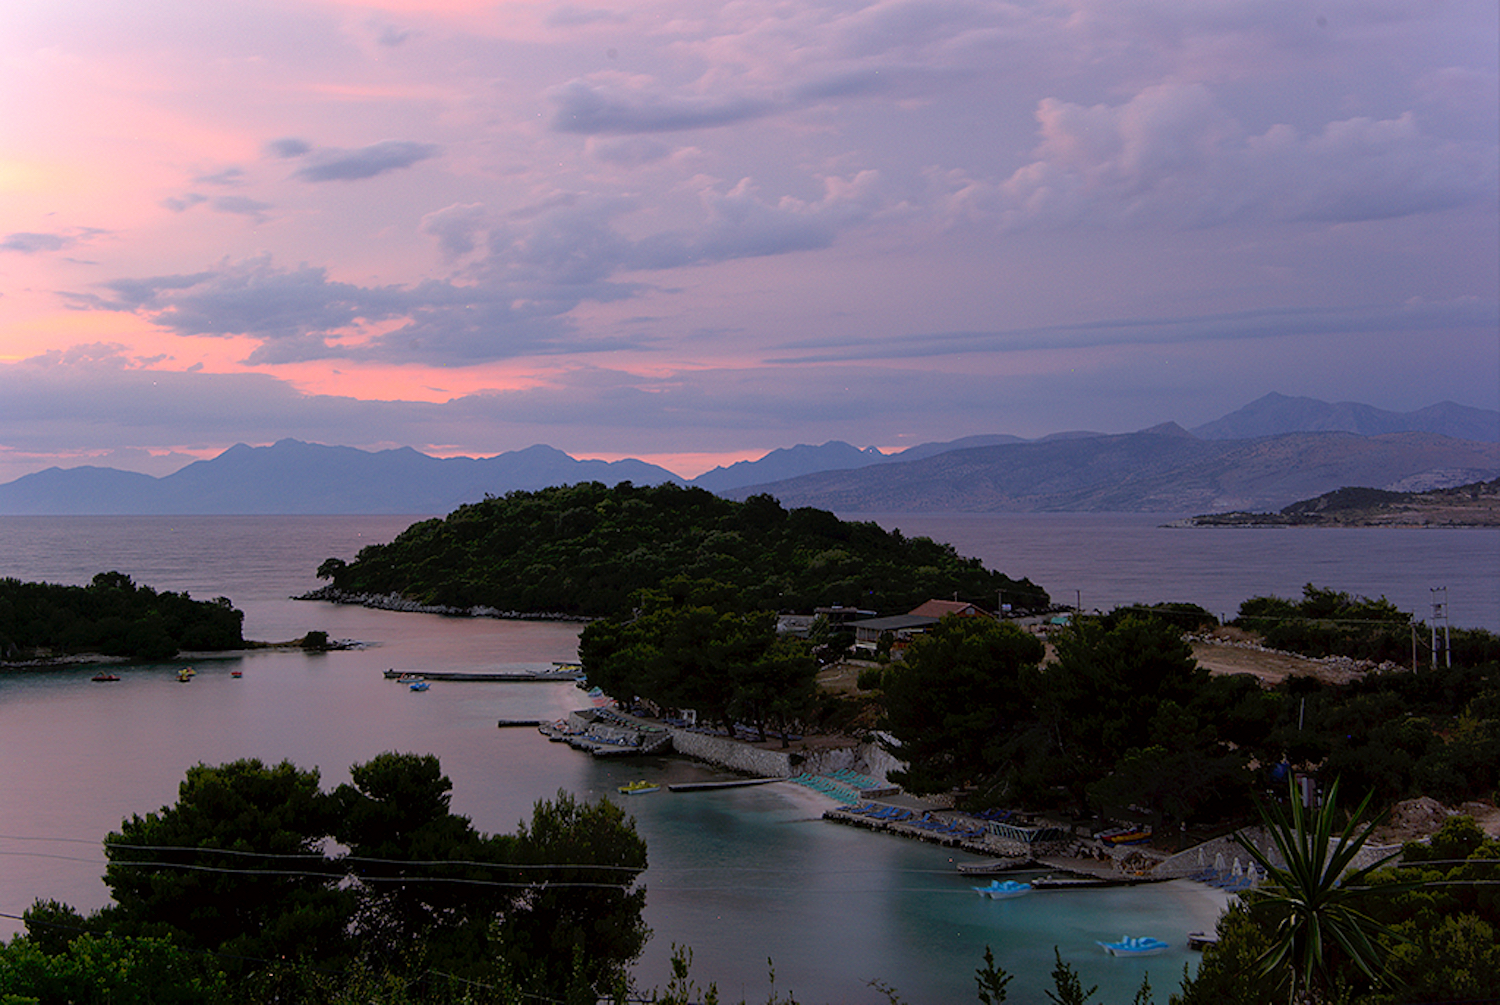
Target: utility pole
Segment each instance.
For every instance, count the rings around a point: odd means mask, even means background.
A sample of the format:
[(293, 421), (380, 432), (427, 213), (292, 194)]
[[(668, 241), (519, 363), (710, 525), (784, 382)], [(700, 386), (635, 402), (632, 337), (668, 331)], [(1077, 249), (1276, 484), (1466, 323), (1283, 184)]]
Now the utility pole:
[(1442, 621), (1443, 633), (1443, 649), (1446, 668), (1451, 668), (1451, 641), (1450, 628), (1448, 620), (1447, 586), (1431, 588), (1433, 615), (1431, 630), (1433, 668), (1437, 669), (1438, 649), (1438, 622)]

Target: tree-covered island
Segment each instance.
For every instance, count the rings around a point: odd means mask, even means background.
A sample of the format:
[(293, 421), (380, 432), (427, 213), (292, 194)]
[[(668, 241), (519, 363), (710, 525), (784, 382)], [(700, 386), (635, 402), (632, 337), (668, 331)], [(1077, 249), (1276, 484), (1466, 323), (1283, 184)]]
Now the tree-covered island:
[(994, 607), (1003, 593), (1006, 602), (1042, 610), (1050, 603), (1045, 591), (1025, 579), (1015, 580), (926, 537), (908, 537), (870, 522), (847, 521), (815, 508), (784, 509), (774, 497), (761, 494), (737, 503), (704, 490), (667, 484), (651, 487), (591, 482), (527, 492), (517, 491), (460, 507), (445, 518), (415, 523), (389, 543), (365, 546), (352, 562), (330, 557), (317, 571), (331, 586), (313, 596), (325, 599), (396, 595), (421, 604), (454, 609), (602, 617), (629, 613), (637, 590), (655, 589), (672, 577), (713, 581), (736, 589), (746, 608), (782, 612), (837, 605), (885, 611), (904, 611), (932, 598), (952, 596)]
[(87, 587), (24, 582), (14, 578), (0, 579), (0, 661), (92, 654), (139, 659), (169, 659), (181, 651), (220, 651), (243, 648), (243, 614), (225, 597), (198, 602), (185, 593), (162, 591), (134, 583), (130, 576), (115, 571), (98, 573)]

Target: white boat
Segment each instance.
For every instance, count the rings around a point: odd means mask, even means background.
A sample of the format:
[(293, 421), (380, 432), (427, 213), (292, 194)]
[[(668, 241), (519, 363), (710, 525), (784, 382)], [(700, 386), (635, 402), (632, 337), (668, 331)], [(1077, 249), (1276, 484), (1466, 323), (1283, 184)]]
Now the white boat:
[(1123, 936), (1117, 943), (1097, 942), (1107, 954), (1117, 957), (1142, 957), (1159, 955), (1169, 949), (1169, 944), (1153, 937), (1131, 937)]
[(1008, 899), (1024, 895), (1032, 891), (1032, 884), (1008, 880), (1003, 881), (995, 880), (986, 886), (972, 888), (978, 895), (991, 899)]

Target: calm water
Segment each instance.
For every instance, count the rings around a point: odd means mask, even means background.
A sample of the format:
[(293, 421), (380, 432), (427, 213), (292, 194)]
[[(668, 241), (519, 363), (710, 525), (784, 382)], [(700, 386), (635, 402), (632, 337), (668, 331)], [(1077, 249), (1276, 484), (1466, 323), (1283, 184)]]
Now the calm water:
[[(86, 669), (0, 675), (0, 914), (17, 915), (37, 897), (57, 897), (87, 910), (105, 903), (99, 840), (125, 816), (170, 803), (187, 766), (250, 756), (320, 767), (326, 786), (346, 780), (348, 766), (388, 749), (434, 752), (455, 782), (454, 807), (487, 831), (512, 831), (536, 800), (563, 790), (618, 799), (614, 787), (638, 776), (666, 782), (712, 776), (705, 767), (669, 759), (633, 764), (597, 762), (525, 730), (498, 730), (497, 718), (557, 717), (580, 703), (571, 685), (437, 684), (421, 695), (380, 679), (385, 668), (466, 670), (546, 664), (575, 656), (577, 626), (450, 619), (293, 602), (287, 597), (317, 585), (313, 572), (326, 556), (349, 558), (364, 544), (390, 539), (410, 518), (363, 517), (0, 518), (0, 576), (76, 584), (113, 568), (155, 587), (230, 598), (246, 613), (246, 637), (282, 641), (315, 629), (368, 642), (368, 648), (335, 653), (265, 652), (197, 663), (199, 675), (189, 686), (175, 683), (175, 664), (129, 668), (120, 684), (93, 684)], [(882, 1002), (868, 981), (893, 983), (913, 1005), (974, 999), (972, 974), (987, 943), (1018, 977), (1011, 997), (1039, 1001), (1055, 944), (1111, 1004), (1129, 1000), (1148, 962), (1157, 988), (1172, 987), (1189, 955), (1181, 950), (1151, 961), (1108, 961), (1092, 943), (1124, 934), (1155, 934), (1170, 940), (1212, 923), (1221, 901), (1201, 888), (1179, 883), (1144, 890), (1075, 892), (989, 903), (974, 896), (939, 849), (821, 822), (815, 798), (787, 785), (720, 793), (634, 797), (627, 803), (649, 845), (648, 921), (656, 932), (639, 972), (646, 983), (663, 983), (672, 942), (693, 946), (697, 976), (718, 981), (730, 1000), (766, 998), (766, 957), (774, 959), (779, 988), (809, 1002)], [(1403, 602), (1399, 590), (1423, 601), (1428, 585), (1448, 584), (1456, 624), (1496, 625), (1497, 535), (1485, 532), (1378, 532), (1341, 538), (1291, 532), (1157, 531), (1154, 518), (1075, 516), (902, 516), (880, 516), (880, 523), (947, 540), (1012, 575), (1028, 575), (1061, 598), (1077, 589), (1089, 607), (1137, 600), (1186, 599), (1229, 611), (1255, 593), (1295, 594), (1304, 580)], [(0, 933), (15, 932), (16, 922), (0, 916)]]
[(1271, 528), (1181, 529), (1161, 526), (1175, 516), (1154, 514), (840, 514), (954, 544), (960, 554), (982, 558), (987, 566), (1017, 578), (1028, 577), (1049, 592), (1054, 602), (1107, 611), (1122, 603), (1195, 602), (1222, 617), (1234, 618), (1242, 601), (1265, 594), (1299, 599), (1305, 583), (1373, 598), (1382, 596), (1422, 620), (1431, 620), (1432, 588), (1446, 586), (1451, 626), (1500, 630), (1500, 529)]

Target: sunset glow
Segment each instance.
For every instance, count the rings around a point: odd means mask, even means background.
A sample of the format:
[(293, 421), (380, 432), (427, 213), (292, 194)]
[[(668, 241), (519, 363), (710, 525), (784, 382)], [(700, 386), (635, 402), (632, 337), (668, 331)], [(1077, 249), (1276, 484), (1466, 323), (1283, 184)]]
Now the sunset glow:
[(799, 443), (912, 444), (971, 435), (1204, 423), (1270, 391), (1408, 410), (1443, 401), (1500, 408), (1500, 61), (1494, 0), (1323, 8), (1207, 0), (1037, 0), (991, 5), (945, 0), (576, 4), (535, 0), (249, 0), (231, 5), (59, 0), (0, 9), (0, 86), (15, 99), (0, 111), (0, 482), (52, 465), (104, 464), (153, 473), (233, 445), (296, 438), (351, 446), (412, 445), (443, 455), (489, 455), (544, 442), (582, 458), (645, 458), (685, 475)]

